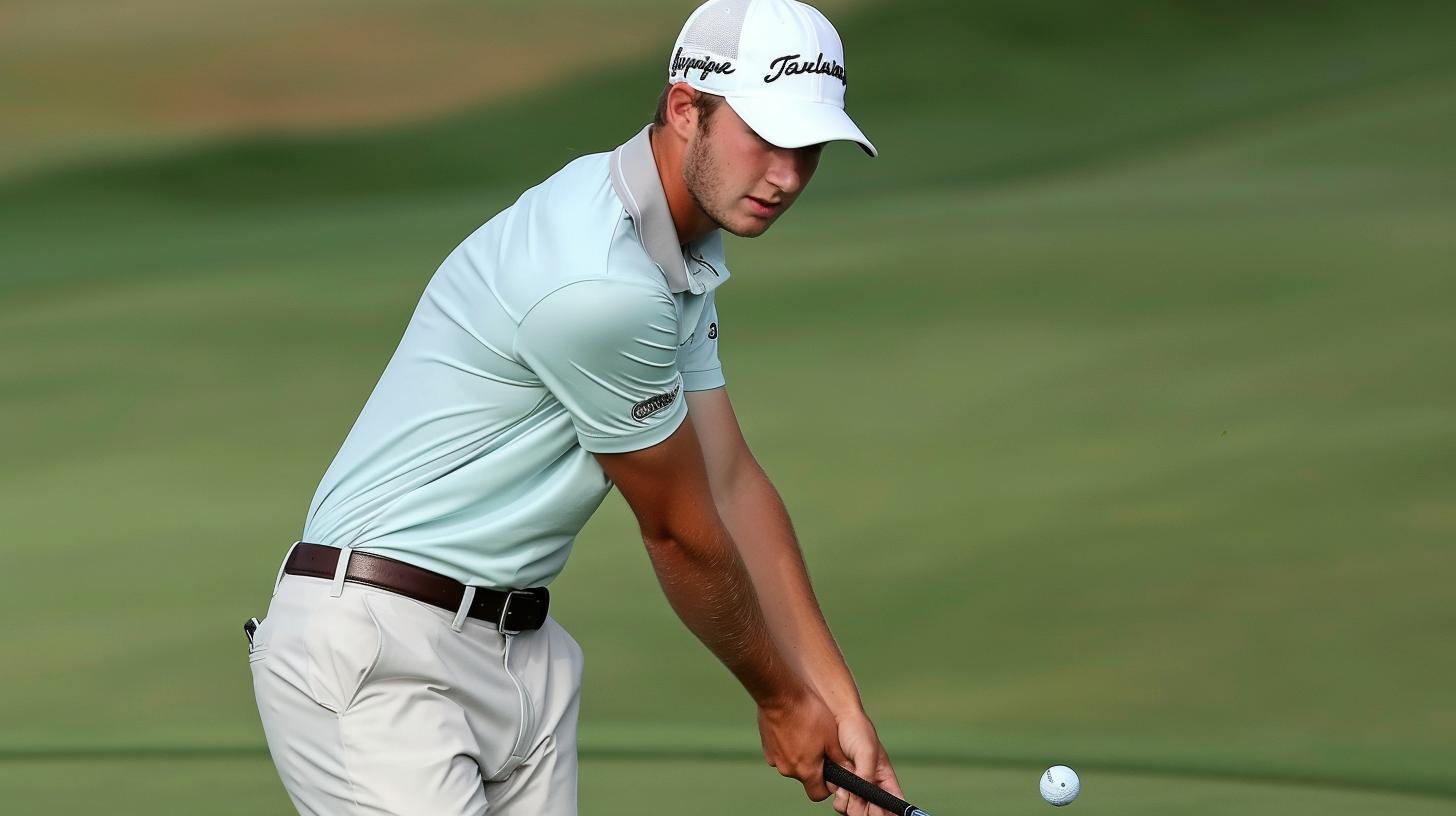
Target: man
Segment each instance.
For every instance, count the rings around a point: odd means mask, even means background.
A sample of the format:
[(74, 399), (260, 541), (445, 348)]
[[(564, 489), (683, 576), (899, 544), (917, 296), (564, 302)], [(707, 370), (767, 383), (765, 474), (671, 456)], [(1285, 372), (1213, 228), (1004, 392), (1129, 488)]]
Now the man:
[[(839, 36), (819, 11), (790, 0), (713, 0), (693, 12), (674, 47), (655, 122), (614, 152), (576, 159), (469, 236), (445, 261), (427, 287), (394, 356), (317, 490), (299, 542), (284, 561), (265, 622), (248, 626), (256, 697), (272, 756), (295, 806), (306, 813), (573, 815), (576, 811), (576, 729), (582, 652), (547, 613), (547, 585), (562, 569), (574, 537), (614, 483), (636, 514), (654, 570), (675, 612), (755, 699), (765, 756), (780, 773), (801, 780), (811, 800), (830, 796), (821, 771), (826, 756), (898, 793), (894, 774), (818, 607), (783, 503), (745, 444), (723, 384), (714, 289), (728, 278), (720, 232), (759, 236), (795, 201), (814, 174), (824, 142), (848, 139), (875, 150), (842, 109), (847, 78)], [(838, 789), (834, 807), (853, 816), (879, 812)]]

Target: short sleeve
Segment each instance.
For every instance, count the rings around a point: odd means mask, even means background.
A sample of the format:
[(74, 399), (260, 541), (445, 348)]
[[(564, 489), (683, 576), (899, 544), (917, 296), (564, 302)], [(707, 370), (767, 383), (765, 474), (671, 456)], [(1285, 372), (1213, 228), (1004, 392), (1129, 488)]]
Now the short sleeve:
[(526, 314), (519, 325), (515, 345), (516, 356), (535, 373), (569, 412), (582, 448), (592, 452), (617, 453), (649, 448), (671, 435), (686, 415), (682, 378), (677, 363), (678, 314), (670, 296), (664, 291), (629, 282), (595, 279), (570, 284), (547, 295)]
[(703, 310), (689, 342), (678, 351), (678, 360), (684, 384), (684, 389), (688, 391), (701, 391), (724, 387), (725, 380), (718, 354), (719, 334), (719, 325), (714, 293), (706, 294), (708, 301)]

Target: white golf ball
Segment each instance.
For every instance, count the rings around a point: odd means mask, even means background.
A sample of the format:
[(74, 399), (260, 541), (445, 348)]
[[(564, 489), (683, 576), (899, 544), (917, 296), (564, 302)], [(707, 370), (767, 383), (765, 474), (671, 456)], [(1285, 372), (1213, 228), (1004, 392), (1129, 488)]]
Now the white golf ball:
[(1069, 766), (1057, 765), (1048, 769), (1042, 774), (1039, 787), (1041, 795), (1045, 801), (1054, 806), (1061, 807), (1072, 803), (1080, 793), (1080, 781), (1078, 775)]

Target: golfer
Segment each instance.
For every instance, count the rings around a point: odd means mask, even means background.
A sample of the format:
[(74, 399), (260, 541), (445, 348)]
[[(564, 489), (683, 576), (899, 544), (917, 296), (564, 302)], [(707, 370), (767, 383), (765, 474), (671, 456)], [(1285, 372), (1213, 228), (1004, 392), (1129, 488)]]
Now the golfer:
[(755, 702), (765, 758), (817, 801), (834, 794), (836, 810), (856, 816), (880, 812), (822, 780), (825, 756), (899, 794), (893, 771), (815, 599), (786, 509), (744, 441), (728, 397), (717, 348), (723, 334), (713, 295), (729, 276), (720, 232), (758, 237), (792, 206), (813, 176), (825, 142), (848, 139), (874, 156), (874, 148), (843, 110), (848, 76), (839, 34), (819, 11), (791, 0), (712, 0), (692, 13), (670, 54), (668, 78), (653, 123), (615, 150), (575, 159), (466, 238), (444, 261), (426, 288), (393, 356), (316, 491), (300, 540), (286, 554), (265, 620), (247, 625), (256, 699), (272, 757), (294, 805), (304, 814), (564, 816), (577, 813), (576, 737), (582, 652), (548, 613), (548, 586), (563, 568), (576, 535), (615, 483), (634, 512), (659, 583), (677, 615), (741, 682)]

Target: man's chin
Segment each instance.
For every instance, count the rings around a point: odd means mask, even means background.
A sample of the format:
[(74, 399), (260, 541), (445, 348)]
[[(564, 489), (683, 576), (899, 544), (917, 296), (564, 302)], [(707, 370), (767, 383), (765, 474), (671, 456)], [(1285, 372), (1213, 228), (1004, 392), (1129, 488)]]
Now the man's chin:
[(766, 219), (747, 215), (743, 215), (733, 219), (718, 222), (720, 227), (734, 236), (745, 238), (752, 238), (761, 236), (770, 228), (776, 219)]

